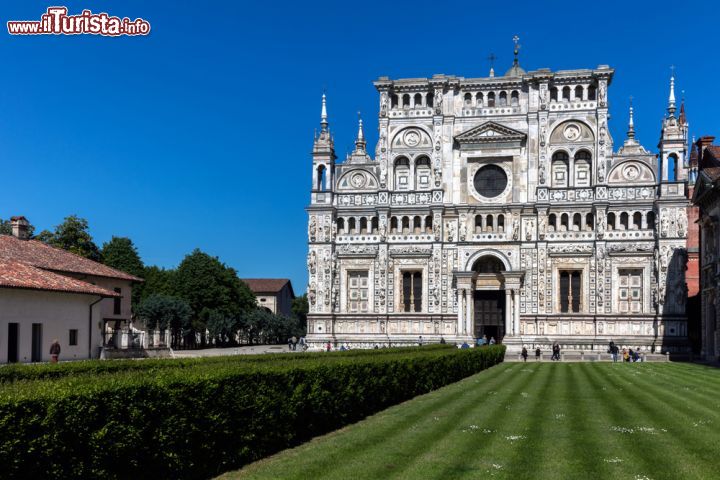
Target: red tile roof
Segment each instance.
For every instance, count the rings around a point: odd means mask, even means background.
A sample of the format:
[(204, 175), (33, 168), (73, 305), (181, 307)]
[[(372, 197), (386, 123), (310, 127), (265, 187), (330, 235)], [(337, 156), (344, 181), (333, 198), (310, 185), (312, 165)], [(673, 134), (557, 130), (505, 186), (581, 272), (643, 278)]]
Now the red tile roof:
[(0, 260), (5, 260), (21, 262), (39, 268), (60, 272), (75, 273), (135, 281), (142, 281), (142, 279), (61, 249), (50, 246), (35, 240), (22, 240), (10, 235), (0, 235)]
[(117, 297), (121, 295), (89, 283), (41, 269), (22, 262), (0, 259), (0, 287), (39, 290), (97, 295), (105, 297)]
[[(242, 279), (254, 293), (278, 293), (285, 285), (290, 283), (290, 280), (286, 279)], [(290, 288), (292, 292), (292, 287), (290, 284)]]

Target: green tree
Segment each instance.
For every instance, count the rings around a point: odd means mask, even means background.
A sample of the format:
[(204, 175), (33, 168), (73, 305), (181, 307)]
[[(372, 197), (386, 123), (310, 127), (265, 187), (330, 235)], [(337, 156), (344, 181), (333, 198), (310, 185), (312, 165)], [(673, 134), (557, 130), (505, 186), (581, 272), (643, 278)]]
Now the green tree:
[(191, 323), (192, 311), (188, 303), (184, 300), (180, 298), (161, 294), (153, 294), (142, 301), (137, 308), (138, 317), (145, 322), (146, 327), (151, 330), (159, 329), (161, 330), (170, 329), (171, 333), (171, 345), (174, 347), (178, 346), (182, 337), (191, 331)]
[[(104, 243), (101, 253), (103, 264), (138, 277), (142, 278), (145, 272), (145, 268), (134, 244), (129, 238), (113, 236), (109, 242)], [(132, 295), (132, 303), (134, 308), (139, 304), (141, 297), (142, 284), (137, 284), (133, 286)]]
[(101, 261), (101, 255), (100, 250), (93, 240), (88, 230), (88, 221), (75, 215), (70, 215), (64, 219), (63, 223), (55, 227), (55, 231), (48, 234), (43, 231), (38, 236), (41, 240), (52, 246), (63, 249), (95, 261)]
[(307, 328), (307, 315), (309, 311), (309, 307), (307, 295), (306, 293), (301, 296), (297, 297), (293, 299), (291, 307), (292, 314), (297, 318), (299, 325), (302, 331), (302, 335), (304, 335)]
[(236, 271), (222, 263), (217, 257), (213, 257), (197, 249), (184, 258), (174, 275), (173, 282), (176, 294), (187, 301), (193, 310), (193, 328), (201, 335), (201, 342), (205, 344), (205, 328), (207, 328), (207, 320), (211, 311), (228, 318), (237, 318), (249, 311), (255, 309), (256, 302), (254, 294), (237, 276)]
[(155, 266), (146, 266), (143, 270), (142, 278), (144, 279), (144, 283), (140, 286), (139, 293), (141, 302), (153, 295), (157, 294), (168, 295), (175, 295), (174, 275), (176, 270), (170, 269), (166, 269)]

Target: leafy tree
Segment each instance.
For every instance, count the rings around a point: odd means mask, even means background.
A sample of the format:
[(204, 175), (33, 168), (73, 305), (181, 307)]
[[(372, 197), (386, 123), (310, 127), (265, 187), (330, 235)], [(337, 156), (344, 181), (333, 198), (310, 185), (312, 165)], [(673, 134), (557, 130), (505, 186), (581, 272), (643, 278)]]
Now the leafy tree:
[(301, 296), (297, 297), (293, 299), (291, 307), (292, 314), (297, 318), (302, 331), (305, 332), (307, 327), (307, 315), (309, 311), (309, 307), (307, 295), (306, 293)]
[(192, 311), (188, 303), (183, 299), (167, 295), (159, 294), (153, 294), (142, 301), (137, 308), (138, 317), (144, 321), (148, 329), (158, 329), (162, 330), (170, 328), (172, 340), (172, 347), (178, 346), (182, 337), (188, 334), (191, 329), (191, 322)]
[(70, 215), (64, 219), (63, 223), (55, 227), (55, 231), (46, 233), (44, 231), (37, 236), (52, 246), (60, 248), (95, 261), (101, 261), (101, 257), (100, 250), (93, 240), (88, 231), (88, 221), (75, 215)]
[(213, 311), (227, 318), (236, 318), (249, 311), (255, 309), (256, 302), (254, 294), (237, 276), (236, 271), (222, 263), (217, 257), (213, 257), (197, 249), (184, 258), (174, 275), (173, 282), (176, 294), (187, 301), (193, 310), (193, 327), (201, 336), (201, 342), (205, 342), (205, 333), (209, 311)]
[(213, 310), (206, 310), (203, 314), (212, 343), (216, 345), (236, 345), (236, 335), (239, 329), (239, 324), (238, 320)]
[(155, 266), (146, 266), (143, 270), (143, 274), (139, 275), (144, 279), (144, 283), (138, 288), (141, 302), (153, 295), (157, 294), (168, 295), (175, 295), (174, 275), (176, 270), (162, 268)]
[[(134, 244), (129, 238), (113, 236), (111, 240), (103, 244), (101, 254), (103, 263), (111, 267), (138, 277), (142, 278), (145, 272), (145, 268)], [(142, 284), (138, 284), (133, 286), (132, 297), (132, 303), (134, 308), (139, 304), (141, 297)]]

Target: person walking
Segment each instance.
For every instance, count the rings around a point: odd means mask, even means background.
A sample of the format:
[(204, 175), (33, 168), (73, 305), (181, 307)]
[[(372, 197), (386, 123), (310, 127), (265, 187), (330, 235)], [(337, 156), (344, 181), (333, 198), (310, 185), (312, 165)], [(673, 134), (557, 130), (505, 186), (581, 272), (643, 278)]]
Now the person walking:
[(418, 346), (423, 346), (423, 337), (420, 335), (418, 339)]
[(541, 351), (540, 347), (537, 347), (535, 351), (535, 355), (536, 361), (539, 361), (541, 357)]
[(617, 364), (618, 358), (618, 354), (619, 350), (617, 346), (611, 340), (609, 350), (612, 356), (613, 362)]
[(524, 362), (527, 362), (528, 354), (527, 348), (523, 346), (521, 353), (521, 355), (523, 359)]
[(49, 353), (50, 353), (51, 357), (51, 363), (57, 363), (58, 361), (59, 355), (61, 351), (61, 347), (59, 343), (58, 339), (54, 339), (53, 343), (51, 345)]
[(558, 343), (554, 343), (553, 348), (553, 352), (552, 359), (556, 361), (559, 361), (560, 359), (560, 348)]

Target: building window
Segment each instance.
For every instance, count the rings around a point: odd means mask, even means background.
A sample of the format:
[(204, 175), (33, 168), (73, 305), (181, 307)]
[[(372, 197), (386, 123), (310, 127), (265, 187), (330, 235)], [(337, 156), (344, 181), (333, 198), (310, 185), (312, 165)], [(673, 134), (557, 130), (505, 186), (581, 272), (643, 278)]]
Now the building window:
[(403, 312), (421, 312), (422, 306), (422, 273), (419, 271), (404, 271), (402, 275), (402, 282), (400, 303), (402, 306)]
[(76, 329), (70, 329), (69, 332), (69, 345), (72, 346), (77, 346), (78, 342), (78, 330)]
[(569, 157), (567, 153), (560, 151), (553, 154), (552, 161), (552, 187), (568, 187)]
[(368, 313), (368, 271), (355, 271), (353, 272), (348, 272), (348, 310), (352, 313)]
[(581, 311), (582, 305), (581, 298), (582, 300), (581, 289), (582, 272), (578, 270), (560, 270), (560, 309), (561, 313), (577, 313)]
[[(114, 298), (113, 310), (113, 314), (118, 315), (122, 314), (121, 313), (121, 303), (122, 299), (120, 296)], [(121, 295), (122, 293), (122, 289), (117, 287), (113, 289), (117, 294)]]
[(642, 269), (622, 269), (618, 271), (619, 281), (618, 298), (619, 310), (622, 313), (642, 313)]
[(494, 198), (503, 193), (508, 183), (508, 177), (504, 170), (500, 167), (493, 164), (492, 164), (481, 167), (476, 173), (474, 177), (473, 182), (476, 191), (485, 198)]

